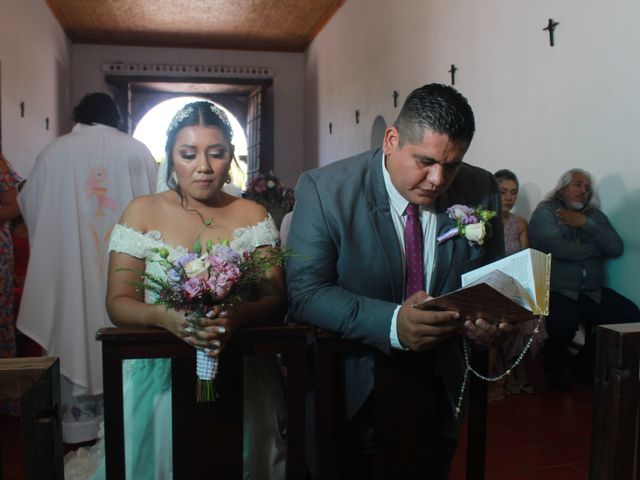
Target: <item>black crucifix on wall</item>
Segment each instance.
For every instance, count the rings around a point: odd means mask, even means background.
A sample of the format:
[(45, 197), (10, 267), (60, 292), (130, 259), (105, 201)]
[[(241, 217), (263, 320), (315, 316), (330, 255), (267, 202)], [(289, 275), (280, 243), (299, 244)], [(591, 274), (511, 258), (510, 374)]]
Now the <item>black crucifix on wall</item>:
[(451, 68), (447, 71), (451, 74), (451, 85), (455, 85), (455, 74), (458, 69), (454, 64), (451, 64)]
[(554, 45), (554, 32), (555, 28), (560, 24), (558, 22), (554, 22), (553, 19), (549, 18), (548, 20), (548, 24), (544, 29), (543, 27), (543, 31), (547, 31), (549, 32), (549, 36), (550, 46), (553, 47)]
[(394, 90), (393, 95), (393, 99), (394, 107), (397, 107), (397, 103), (398, 97), (399, 96), (398, 92)]

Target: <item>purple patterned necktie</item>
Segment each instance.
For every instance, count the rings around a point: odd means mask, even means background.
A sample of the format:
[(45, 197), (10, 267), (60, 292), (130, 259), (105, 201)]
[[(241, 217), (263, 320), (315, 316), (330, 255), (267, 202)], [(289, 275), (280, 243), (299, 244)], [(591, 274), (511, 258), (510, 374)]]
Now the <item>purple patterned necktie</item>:
[(406, 279), (405, 298), (407, 298), (416, 292), (424, 289), (424, 280), (425, 282), (424, 270), (423, 251), (424, 245), (422, 228), (420, 222), (418, 205), (409, 203), (406, 209), (406, 219), (404, 235), (406, 260)]

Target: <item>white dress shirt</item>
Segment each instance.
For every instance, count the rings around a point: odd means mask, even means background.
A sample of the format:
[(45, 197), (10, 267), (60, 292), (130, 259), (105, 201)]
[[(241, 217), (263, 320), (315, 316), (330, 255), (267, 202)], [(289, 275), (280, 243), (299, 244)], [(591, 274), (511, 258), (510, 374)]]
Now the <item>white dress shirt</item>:
[[(405, 250), (404, 241), (404, 231), (406, 220), (406, 208), (409, 203), (397, 190), (393, 184), (385, 165), (385, 157), (383, 153), (382, 158), (382, 167), (385, 186), (389, 199), (391, 215), (396, 232), (398, 236), (399, 245), (402, 253), (404, 270), (406, 270)], [(429, 291), (431, 276), (430, 274), (434, 265), (437, 219), (436, 215), (431, 212), (420, 207), (420, 221), (423, 229), (424, 249), (425, 291)], [(407, 350), (399, 341), (397, 331), (397, 316), (400, 308), (399, 304), (394, 313), (391, 320), (390, 335), (390, 343), (393, 348)]]

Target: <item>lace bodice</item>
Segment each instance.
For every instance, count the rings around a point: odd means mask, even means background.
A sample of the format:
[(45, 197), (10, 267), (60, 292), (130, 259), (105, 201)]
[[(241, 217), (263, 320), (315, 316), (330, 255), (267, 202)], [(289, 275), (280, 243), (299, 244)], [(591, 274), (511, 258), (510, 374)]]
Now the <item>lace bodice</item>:
[[(164, 248), (169, 252), (169, 261), (174, 260), (188, 253), (188, 248), (164, 243), (161, 232), (154, 230), (144, 233), (138, 231), (125, 225), (117, 224), (113, 230), (109, 246), (109, 252), (113, 251), (127, 254), (140, 259), (144, 259), (146, 272), (155, 276), (164, 276), (164, 271), (161, 265), (157, 262), (160, 258), (155, 249)], [(230, 246), (240, 253), (247, 251), (249, 252), (261, 246), (276, 246), (279, 240), (279, 234), (273, 220), (270, 216), (264, 220), (254, 225), (234, 230), (234, 237), (230, 242)], [(144, 301), (151, 303), (152, 299), (147, 296)]]

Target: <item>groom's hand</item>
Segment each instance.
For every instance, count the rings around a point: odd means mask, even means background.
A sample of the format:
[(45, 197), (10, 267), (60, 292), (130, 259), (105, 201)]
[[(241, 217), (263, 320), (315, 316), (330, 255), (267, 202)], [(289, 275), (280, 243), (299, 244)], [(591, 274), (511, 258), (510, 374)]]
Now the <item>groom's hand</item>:
[(428, 350), (442, 342), (462, 332), (462, 326), (457, 312), (449, 311), (437, 311), (419, 310), (411, 306), (431, 298), (425, 291), (419, 291), (405, 300), (398, 313), (396, 326), (398, 338), (403, 346), (414, 351)]
[(508, 323), (502, 322), (496, 325), (483, 319), (477, 319), (474, 321), (470, 320), (466, 320), (464, 324), (465, 336), (478, 345), (483, 347), (490, 348), (500, 345), (504, 340), (518, 331), (518, 327)]

